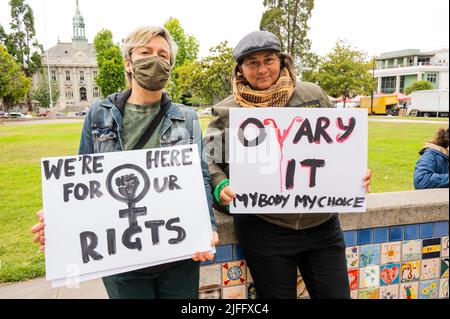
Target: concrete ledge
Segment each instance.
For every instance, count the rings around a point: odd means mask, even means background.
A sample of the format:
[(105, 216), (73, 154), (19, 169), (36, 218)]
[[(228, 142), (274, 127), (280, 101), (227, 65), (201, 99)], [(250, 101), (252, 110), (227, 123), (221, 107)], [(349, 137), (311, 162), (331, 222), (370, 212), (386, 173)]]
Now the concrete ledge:
[[(367, 197), (367, 213), (344, 213), (339, 215), (341, 226), (344, 231), (349, 230), (400, 225), (411, 224), (449, 220), (449, 188), (445, 189), (439, 189), (419, 190), (387, 193), (369, 194)], [(215, 211), (220, 241), (220, 244), (231, 244), (237, 242), (234, 230), (233, 220), (232, 216)]]

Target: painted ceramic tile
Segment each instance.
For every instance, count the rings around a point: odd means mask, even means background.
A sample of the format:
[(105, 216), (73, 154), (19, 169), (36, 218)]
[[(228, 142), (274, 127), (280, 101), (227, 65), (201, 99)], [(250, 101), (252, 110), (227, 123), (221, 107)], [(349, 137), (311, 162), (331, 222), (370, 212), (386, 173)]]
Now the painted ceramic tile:
[(350, 269), (348, 270), (348, 274), (350, 289), (353, 290), (358, 289), (358, 269)]
[(381, 264), (395, 263), (400, 262), (401, 258), (401, 242), (387, 242), (389, 243), (385, 243), (381, 244)]
[(377, 288), (373, 289), (368, 289), (360, 290), (359, 293), (359, 299), (379, 299), (379, 289)]
[(441, 258), (441, 262), (440, 275), (441, 278), (449, 278), (449, 257), (444, 257), (446, 258)]
[(382, 299), (399, 299), (399, 285), (393, 285), (389, 286), (381, 287), (379, 293), (379, 298)]
[(378, 244), (376, 245), (370, 245), (360, 246), (360, 267), (365, 267), (371, 265), (379, 265), (380, 263), (380, 245)]
[(440, 282), (439, 294), (439, 298), (449, 298), (449, 280), (447, 279), (441, 279)]
[(246, 285), (240, 285), (238, 286), (226, 287), (222, 289), (222, 299), (245, 299), (247, 298)]
[(409, 283), (401, 284), (400, 287), (400, 299), (418, 299), (419, 282), (415, 282), (413, 283)]
[(200, 291), (199, 294), (199, 298), (202, 299), (221, 299), (221, 291), (220, 289), (216, 289), (214, 290), (204, 291)]
[(351, 247), (347, 247), (346, 250), (347, 268), (357, 268), (359, 264), (359, 248), (358, 246), (355, 246)]
[(437, 280), (430, 280), (432, 281), (427, 281), (421, 282), (420, 287), (420, 299), (437, 299), (438, 297), (438, 289), (439, 281)]
[(400, 264), (399, 263), (395, 264), (382, 265), (380, 271), (380, 280), (381, 286), (387, 286), (400, 283), (399, 282), (400, 272)]
[(221, 267), (218, 263), (217, 265), (205, 266), (201, 266), (200, 269), (200, 290), (209, 290), (216, 289), (221, 287)]
[(420, 261), (410, 261), (402, 263), (401, 268), (401, 272), (400, 276), (401, 280), (401, 283), (418, 281), (420, 278)]
[(254, 284), (251, 284), (247, 286), (247, 299), (255, 300), (256, 298), (256, 290), (254, 286)]
[(421, 280), (426, 280), (435, 279), (439, 278), (440, 274), (440, 261), (439, 257), (434, 259), (430, 259), (422, 260), (421, 265)]
[(423, 240), (422, 249), (422, 259), (427, 259), (438, 258), (440, 257), (441, 245), (441, 238), (433, 238), (429, 239), (425, 239)]
[(359, 291), (357, 290), (352, 290), (350, 293), (351, 299), (358, 299)]
[(371, 266), (364, 268), (360, 268), (360, 272), (359, 274), (360, 278), (359, 285), (360, 288), (369, 288), (378, 287), (380, 279), (379, 266)]
[(247, 266), (246, 270), (247, 272), (247, 283), (253, 283), (253, 279), (250, 272), (250, 270)]
[(442, 238), (441, 253), (441, 257), (449, 257), (449, 237), (447, 236)]
[(306, 288), (304, 281), (302, 277), (298, 277), (297, 280), (297, 299), (304, 299), (309, 298), (309, 294)]
[(421, 250), (422, 240), (411, 240), (409, 241), (404, 241), (402, 247), (402, 261), (409, 261), (420, 260), (421, 258)]
[(246, 263), (243, 261), (237, 261), (235, 262), (231, 262), (223, 263), (222, 266), (222, 275), (223, 285), (226, 286), (231, 286), (235, 285), (244, 284), (246, 281)]

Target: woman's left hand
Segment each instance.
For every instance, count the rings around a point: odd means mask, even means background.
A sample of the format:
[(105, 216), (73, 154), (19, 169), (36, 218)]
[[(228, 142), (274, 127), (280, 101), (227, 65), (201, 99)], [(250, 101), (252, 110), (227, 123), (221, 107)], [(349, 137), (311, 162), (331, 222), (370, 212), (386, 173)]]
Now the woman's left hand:
[(372, 171), (369, 169), (368, 169), (365, 176), (364, 175), (363, 181), (363, 185), (367, 193), (369, 193), (371, 192), (370, 183), (371, 183)]
[[(200, 261), (202, 262), (209, 261), (213, 260), (215, 254), (210, 252), (196, 252), (195, 256), (194, 256), (191, 258), (195, 261)], [(211, 242), (211, 246), (214, 247), (218, 244), (219, 240), (219, 237), (217, 232), (213, 232), (213, 236)]]

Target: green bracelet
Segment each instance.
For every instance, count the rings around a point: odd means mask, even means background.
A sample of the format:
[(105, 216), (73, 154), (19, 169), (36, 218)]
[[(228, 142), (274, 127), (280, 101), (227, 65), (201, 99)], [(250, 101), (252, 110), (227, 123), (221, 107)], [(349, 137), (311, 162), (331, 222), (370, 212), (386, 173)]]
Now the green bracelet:
[(223, 179), (216, 187), (214, 193), (214, 197), (217, 203), (221, 205), (222, 206), (227, 206), (223, 204), (220, 198), (220, 193), (222, 190), (224, 188), (229, 185), (229, 179)]

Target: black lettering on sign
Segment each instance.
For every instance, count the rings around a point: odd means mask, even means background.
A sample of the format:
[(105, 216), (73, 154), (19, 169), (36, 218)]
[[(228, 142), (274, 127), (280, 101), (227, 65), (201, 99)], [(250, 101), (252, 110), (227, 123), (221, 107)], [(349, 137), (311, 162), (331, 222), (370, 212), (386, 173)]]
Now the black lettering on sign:
[(236, 194), (236, 196), (233, 200), (233, 203), (234, 207), (237, 207), (236, 203), (237, 201), (242, 202), (243, 202), (244, 207), (247, 208), (248, 206), (249, 199), (247, 194), (241, 194), (243, 195)]
[(170, 231), (174, 231), (179, 235), (175, 238), (169, 239), (169, 244), (173, 245), (182, 242), (186, 237), (186, 232), (182, 227), (173, 225), (174, 223), (178, 223), (180, 222), (180, 218), (178, 217), (176, 218), (170, 219), (166, 224), (166, 229)]
[(89, 166), (92, 161), (92, 157), (88, 155), (83, 155), (82, 158), (82, 175), (89, 174), (93, 173), (92, 172), (91, 168)]
[(346, 141), (351, 135), (356, 125), (356, 119), (352, 117), (352, 118), (349, 119), (349, 123), (346, 127), (343, 123), (342, 117), (341, 119), (340, 116), (337, 120), (337, 124), (338, 128), (344, 131), (343, 135), (339, 134), (337, 136), (337, 142), (342, 143)]
[(53, 174), (57, 180), (59, 179), (61, 175), (61, 171), (64, 161), (63, 159), (59, 159), (58, 162), (57, 166), (53, 165), (49, 169), (49, 164), (50, 164), (48, 160), (43, 161), (44, 171), (44, 173), (46, 180), (49, 180)]
[(74, 173), (75, 167), (70, 163), (76, 162), (76, 158), (69, 158), (71, 159), (66, 159), (64, 163), (64, 173), (66, 177), (70, 177), (75, 175), (75, 171)]
[(116, 254), (116, 233), (115, 229), (107, 229), (107, 237), (108, 253), (109, 255), (113, 255)]
[(154, 221), (149, 221), (145, 222), (145, 227), (150, 229), (151, 231), (152, 241), (153, 245), (158, 245), (160, 241), (159, 236), (159, 227), (164, 226), (165, 222), (162, 220), (156, 220)]
[(188, 149), (184, 149), (181, 151), (182, 155), (182, 160), (183, 166), (192, 165), (192, 159), (191, 161), (190, 156), (191, 154), (193, 149), (191, 148), (186, 148)]
[(293, 159), (292, 159), (288, 161), (288, 164), (286, 172), (286, 183), (285, 181), (286, 190), (290, 190), (294, 188), (294, 181), (295, 173), (296, 161)]
[(97, 181), (90, 181), (88, 186), (82, 183), (77, 183), (79, 184), (69, 183), (63, 184), (63, 198), (64, 202), (68, 202), (70, 198), (70, 194), (74, 194), (75, 199), (80, 200), (85, 200), (89, 195), (92, 200), (95, 197), (102, 197), (103, 193), (100, 190), (101, 184)]
[(99, 173), (103, 173), (103, 170), (102, 163), (99, 162), (99, 161), (104, 159), (104, 156), (94, 156), (93, 161), (93, 172), (97, 174)]
[(146, 155), (146, 163), (147, 169), (151, 169), (153, 167), (158, 168), (159, 160), (159, 155), (160, 151), (148, 151)]
[(183, 189), (176, 183), (178, 179), (178, 177), (174, 175), (170, 175), (169, 178), (169, 190), (173, 190), (176, 189), (178, 190)]
[(96, 234), (95, 233), (86, 231), (87, 232), (84, 232), (80, 233), (80, 239), (81, 247), (82, 259), (85, 264), (89, 262), (91, 257), (94, 260), (100, 260), (104, 257), (94, 250), (97, 247), (98, 243), (98, 238)]
[(301, 125), (294, 138), (293, 143), (296, 144), (300, 141), (303, 136), (307, 136), (308, 140), (308, 141), (310, 144), (314, 142), (314, 137), (312, 133), (312, 130), (310, 122), (308, 119), (305, 119)]
[(167, 161), (169, 160), (168, 158), (170, 154), (170, 151), (164, 150), (162, 151), (161, 152), (161, 166), (164, 167), (169, 167), (171, 166), (169, 162)]
[(316, 144), (320, 144), (321, 140), (321, 137), (323, 137), (329, 145), (333, 142), (326, 130), (329, 126), (330, 124), (330, 120), (326, 117), (319, 117), (317, 121), (315, 135), (314, 134), (314, 139)]
[(136, 224), (132, 224), (129, 228), (126, 229), (122, 237), (122, 242), (126, 248), (131, 249), (136, 249), (140, 251), (142, 250), (142, 245), (141, 240), (138, 236), (135, 241), (131, 241), (131, 237), (137, 234), (142, 232), (142, 228)]
[[(258, 146), (259, 144), (263, 143), (267, 135), (265, 131), (265, 127), (263, 123), (257, 119), (255, 118), (249, 118), (243, 122), (240, 126), (238, 130), (238, 139), (242, 144), (243, 146), (248, 147)], [(254, 125), (259, 129), (259, 133), (257, 137), (252, 140), (249, 141), (245, 136), (244, 132), (246, 128), (249, 124), (253, 124)]]
[(317, 168), (320, 168), (325, 166), (325, 161), (320, 159), (308, 159), (301, 162), (300, 163), (302, 167), (309, 167), (310, 169), (309, 187), (311, 188), (316, 186), (316, 174)]

